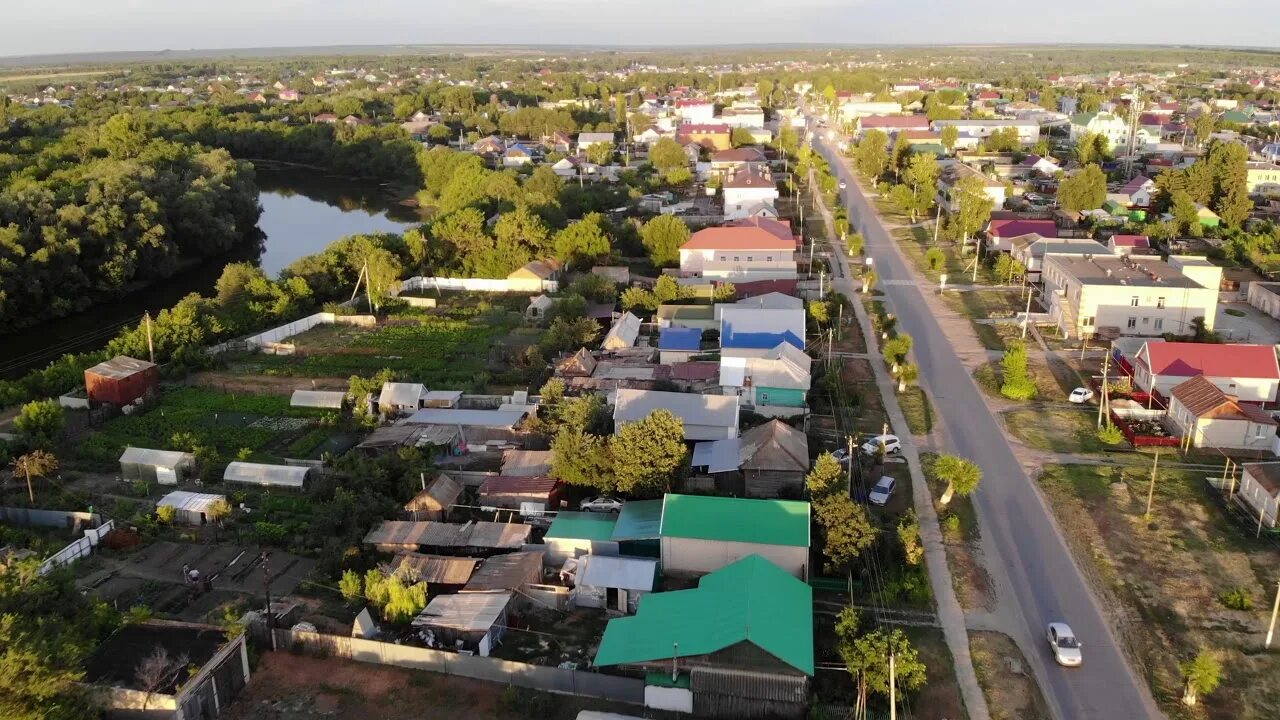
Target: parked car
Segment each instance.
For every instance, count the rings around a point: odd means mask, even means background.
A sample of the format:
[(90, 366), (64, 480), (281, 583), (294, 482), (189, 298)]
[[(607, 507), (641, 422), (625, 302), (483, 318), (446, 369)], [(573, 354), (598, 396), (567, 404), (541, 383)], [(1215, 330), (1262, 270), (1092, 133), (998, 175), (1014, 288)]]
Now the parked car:
[(617, 513), (621, 511), (623, 504), (621, 500), (612, 497), (602, 496), (595, 498), (585, 500), (579, 504), (580, 510), (584, 512), (604, 512)]
[(893, 477), (887, 476), (883, 476), (876, 484), (869, 493), (868, 498), (870, 502), (876, 505), (884, 506), (891, 497), (896, 487), (896, 481)]
[(847, 467), (850, 461), (850, 456), (849, 451), (845, 448), (838, 448), (831, 453), (834, 459), (843, 467)]
[(884, 454), (897, 454), (900, 450), (900, 439), (895, 435), (889, 434), (870, 437), (861, 445), (861, 451), (865, 454), (873, 456), (880, 452), (883, 447)]
[(1047, 627), (1046, 636), (1056, 661), (1064, 667), (1079, 667), (1082, 663), (1081, 644), (1070, 627), (1064, 623), (1052, 622)]
[(1084, 387), (1076, 387), (1070, 394), (1068, 399), (1071, 403), (1082, 404), (1092, 400), (1094, 396), (1094, 391)]

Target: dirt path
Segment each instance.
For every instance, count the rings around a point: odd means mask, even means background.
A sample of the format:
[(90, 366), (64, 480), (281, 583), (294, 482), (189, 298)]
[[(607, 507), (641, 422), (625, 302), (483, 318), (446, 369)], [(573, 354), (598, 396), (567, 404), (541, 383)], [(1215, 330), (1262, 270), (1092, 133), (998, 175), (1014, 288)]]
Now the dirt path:
[(348, 386), (347, 382), (340, 378), (311, 378), (290, 376), (286, 377), (259, 375), (247, 375), (222, 371), (204, 371), (189, 377), (188, 384), (211, 388), (230, 393), (238, 393), (272, 395), (290, 395), (295, 390), (347, 390)]

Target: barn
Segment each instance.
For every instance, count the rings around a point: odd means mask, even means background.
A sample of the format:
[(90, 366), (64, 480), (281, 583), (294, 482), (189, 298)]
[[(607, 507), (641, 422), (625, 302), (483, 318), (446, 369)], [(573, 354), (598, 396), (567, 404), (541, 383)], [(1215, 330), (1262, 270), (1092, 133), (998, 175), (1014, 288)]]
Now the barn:
[(84, 374), (86, 390), (90, 401), (94, 403), (106, 403), (120, 406), (129, 405), (157, 387), (159, 378), (158, 367), (153, 363), (121, 355), (88, 368)]

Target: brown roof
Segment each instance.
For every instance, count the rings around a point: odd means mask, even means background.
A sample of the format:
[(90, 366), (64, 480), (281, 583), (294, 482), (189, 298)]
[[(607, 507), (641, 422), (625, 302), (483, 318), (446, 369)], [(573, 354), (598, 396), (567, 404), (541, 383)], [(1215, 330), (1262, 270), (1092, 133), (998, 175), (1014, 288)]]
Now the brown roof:
[(796, 243), (793, 237), (780, 238), (772, 232), (757, 225), (755, 226), (727, 226), (706, 228), (695, 233), (691, 237), (681, 248), (687, 250), (766, 250), (795, 251)]
[(741, 434), (740, 451), (741, 468), (745, 470), (765, 470), (807, 472), (809, 465), (807, 435), (780, 420), (775, 419)]
[(405, 510), (411, 511), (424, 510), (432, 511), (441, 510), (446, 510), (454, 504), (462, 491), (462, 486), (447, 475), (441, 474), (434, 479), (421, 491), (405, 505)]
[(454, 585), (465, 585), (470, 579), (479, 561), (475, 558), (446, 556), (412, 553), (397, 554), (391, 565), (392, 571), (409, 573), (411, 577), (427, 582), (429, 586), (435, 584)]
[(1243, 466), (1244, 470), (1273, 497), (1280, 494), (1280, 463), (1269, 462), (1267, 463), (1250, 463)]
[(712, 362), (695, 361), (697, 362), (682, 362), (671, 365), (671, 379), (690, 381), (710, 380), (716, 378), (719, 372), (719, 362)]
[(712, 163), (729, 162), (762, 162), (766, 159), (764, 155), (758, 148), (744, 147), (721, 151), (711, 157)]
[(729, 188), (776, 188), (776, 184), (773, 180), (753, 171), (746, 171), (735, 174), (724, 183), (724, 187)]
[(1236, 398), (1228, 395), (1202, 375), (1197, 375), (1181, 383), (1172, 389), (1172, 395), (1197, 418), (1236, 419), (1247, 420), (1257, 423), (1275, 425), (1276, 421), (1271, 416), (1261, 409), (1239, 403)]
[(515, 590), (526, 584), (540, 582), (543, 557), (542, 552), (516, 552), (486, 559), (481, 566), (471, 577), (464, 587), (464, 592), (482, 592), (496, 590)]
[(557, 480), (544, 476), (504, 476), (500, 475), (487, 478), (479, 488), (480, 496), (495, 494), (533, 494), (546, 495), (551, 493), (557, 484)]

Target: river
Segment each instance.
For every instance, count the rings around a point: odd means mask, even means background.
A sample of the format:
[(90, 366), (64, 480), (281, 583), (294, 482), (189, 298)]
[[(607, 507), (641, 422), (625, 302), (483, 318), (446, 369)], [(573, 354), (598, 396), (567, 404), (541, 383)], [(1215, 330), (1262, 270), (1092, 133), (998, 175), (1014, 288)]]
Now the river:
[(103, 303), (83, 312), (47, 322), (41, 327), (0, 335), (0, 376), (10, 378), (46, 364), (67, 352), (84, 352), (102, 347), (124, 326), (139, 321), (144, 312), (154, 313), (169, 307), (191, 292), (210, 294), (225, 265), (232, 262), (255, 262), (272, 278), (297, 258), (319, 252), (336, 239), (357, 233), (400, 232), (423, 221), (418, 210), (393, 203), (386, 192), (376, 184), (291, 171), (257, 169), (262, 211), (258, 227), (264, 236), (260, 244), (249, 243), (227, 255), (214, 258), (118, 300)]

